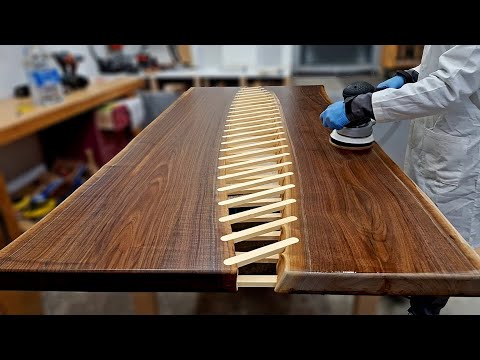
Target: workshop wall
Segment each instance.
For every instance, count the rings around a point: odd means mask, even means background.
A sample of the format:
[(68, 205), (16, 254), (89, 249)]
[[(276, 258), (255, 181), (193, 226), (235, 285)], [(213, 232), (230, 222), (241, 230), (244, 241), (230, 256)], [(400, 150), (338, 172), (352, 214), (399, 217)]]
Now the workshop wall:
[[(293, 45), (191, 45), (193, 63), (198, 66), (205, 67), (236, 67), (244, 65), (251, 67), (281, 67), (291, 70), (293, 58)], [(0, 45), (0, 94), (0, 98), (5, 98), (11, 96), (15, 86), (26, 83), (26, 78), (22, 63), (22, 45)], [(387, 124), (377, 124), (375, 128), (375, 138), (398, 165), (402, 167), (408, 134), (408, 128), (409, 122), (399, 122)], [(94, 77), (99, 75), (96, 64), (89, 52), (87, 45), (45, 45), (48, 51), (66, 50), (84, 57), (83, 61), (79, 64), (79, 73), (88, 77)], [(166, 45), (149, 45), (148, 50), (162, 63), (170, 63), (170, 56)], [(124, 49), (125, 53), (132, 54), (137, 52), (141, 45), (126, 45)], [(104, 56), (106, 50), (104, 45), (95, 45), (95, 49), (99, 56)], [(36, 153), (32, 147), (30, 152), (25, 149), (24, 154)], [(31, 159), (25, 158), (26, 164), (30, 165)], [(35, 144), (39, 141), (31, 140), (27, 143)], [(4, 158), (3, 161), (12, 161), (12, 158)], [(21, 165), (17, 164), (15, 168)]]
[[(207, 67), (235, 67), (244, 64), (251, 67), (282, 67), (290, 70), (292, 63), (292, 45), (192, 45), (192, 58), (195, 65)], [(22, 45), (0, 45), (0, 80), (0, 98), (8, 97), (12, 95), (14, 87), (27, 82), (22, 63)], [(84, 57), (83, 61), (79, 64), (79, 73), (88, 77), (93, 77), (99, 75), (95, 61), (91, 56), (86, 45), (44, 45), (48, 51), (55, 51), (66, 50)], [(160, 63), (168, 63), (171, 58), (165, 45), (149, 45), (148, 50), (157, 58)], [(135, 54), (141, 45), (126, 45), (124, 49), (126, 54)], [(105, 45), (94, 45), (99, 56), (105, 55)]]
[[(23, 65), (22, 49), (24, 45), (0, 45), (0, 68), (0, 98), (4, 98), (12, 96), (14, 87), (21, 84), (25, 84), (27, 81)], [(93, 76), (98, 74), (94, 60), (89, 56), (87, 45), (46, 45), (46, 49), (49, 51), (67, 50), (84, 56), (84, 61), (79, 64), (79, 73), (88, 76)]]

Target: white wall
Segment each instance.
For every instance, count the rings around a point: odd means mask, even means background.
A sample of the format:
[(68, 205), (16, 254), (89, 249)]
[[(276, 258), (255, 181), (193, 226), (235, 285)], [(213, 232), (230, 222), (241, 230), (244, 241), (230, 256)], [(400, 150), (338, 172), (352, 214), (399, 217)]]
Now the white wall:
[(236, 68), (236, 69), (245, 67), (252, 68), (277, 68), (281, 67), (285, 69), (287, 74), (290, 74), (293, 60), (292, 45), (192, 45), (192, 56), (194, 64), (199, 67), (205, 67)]
[(12, 95), (14, 86), (27, 82), (23, 69), (21, 65), (22, 59), (21, 51), (22, 47), (21, 45), (0, 45), (0, 98), (5, 98)]
[[(22, 51), (23, 45), (0, 45), (0, 98), (4, 98), (12, 96), (14, 87), (21, 84), (25, 84), (27, 80), (22, 63)], [(83, 55), (84, 59), (79, 65), (78, 73), (88, 76), (94, 76), (98, 74), (95, 62), (89, 54), (88, 49), (86, 45), (45, 45), (47, 51), (69, 50), (75, 54)], [(98, 45), (99, 53), (102, 47)]]
[[(292, 45), (192, 45), (192, 56), (194, 65), (202, 67), (215, 67), (234, 68), (242, 66), (261, 68), (283, 67), (290, 73), (292, 62)], [(0, 99), (12, 96), (14, 87), (21, 84), (25, 84), (27, 80), (22, 65), (22, 51), (23, 45), (0, 45)], [(66, 50), (84, 57), (83, 61), (79, 64), (78, 73), (90, 77), (98, 75), (97, 67), (94, 60), (89, 53), (87, 45), (45, 45), (47, 51), (57, 51)], [(148, 50), (157, 58), (160, 63), (167, 63), (171, 61), (166, 45), (149, 45)], [(140, 45), (126, 45), (124, 49), (125, 53), (133, 55), (139, 50)], [(99, 56), (105, 56), (105, 45), (93, 45)]]

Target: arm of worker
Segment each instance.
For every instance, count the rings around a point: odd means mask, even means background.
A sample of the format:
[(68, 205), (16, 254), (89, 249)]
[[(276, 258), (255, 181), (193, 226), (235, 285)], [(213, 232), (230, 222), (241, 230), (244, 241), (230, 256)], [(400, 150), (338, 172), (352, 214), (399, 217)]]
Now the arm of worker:
[[(346, 116), (351, 122), (365, 117), (374, 118), (374, 113), (372, 103), (372, 92), (367, 94), (363, 94), (346, 101)], [(395, 76), (380, 83), (376, 87), (377, 91), (389, 88), (399, 89), (405, 84), (417, 82), (418, 78), (420, 65), (411, 69), (397, 71)]]
[(370, 94), (360, 95), (350, 100), (352, 104), (346, 105), (348, 119), (352, 121), (358, 118), (368, 116), (380, 122), (384, 122), (414, 118), (441, 113), (451, 104), (461, 101), (472, 94), (480, 88), (480, 45), (458, 45), (443, 53), (439, 59), (439, 69), (419, 81), (406, 84), (398, 89), (390, 88)]
[(396, 72), (396, 75), (378, 84), (376, 88), (378, 90), (383, 90), (389, 88), (393, 88), (398, 89), (407, 83), (412, 83), (417, 81), (419, 73), (418, 72), (418, 67), (407, 70), (400, 70)]

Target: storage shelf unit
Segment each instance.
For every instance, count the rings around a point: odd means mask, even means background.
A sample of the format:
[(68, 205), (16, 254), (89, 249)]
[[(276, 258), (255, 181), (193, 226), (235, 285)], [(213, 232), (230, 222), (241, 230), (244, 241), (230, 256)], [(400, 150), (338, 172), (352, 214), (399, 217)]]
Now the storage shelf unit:
[(385, 74), (392, 71), (402, 69), (409, 69), (414, 67), (420, 64), (424, 45), (384, 45), (382, 51), (381, 66), (384, 73)]

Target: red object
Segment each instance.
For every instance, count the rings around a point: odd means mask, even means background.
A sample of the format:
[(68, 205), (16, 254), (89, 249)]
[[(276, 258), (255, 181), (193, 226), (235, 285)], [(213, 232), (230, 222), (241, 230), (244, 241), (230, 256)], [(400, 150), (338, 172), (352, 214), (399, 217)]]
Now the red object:
[[(107, 162), (126, 146), (133, 137), (128, 126), (124, 128), (113, 131), (101, 131), (95, 124), (92, 112), (77, 116), (76, 121), (67, 121), (56, 125), (47, 129), (41, 133), (41, 137), (47, 161), (52, 164), (59, 157), (86, 161), (85, 154), (85, 149), (92, 149), (95, 161), (100, 167)], [(118, 114), (119, 126), (125, 121), (125, 114), (121, 109)]]
[(149, 58), (148, 55), (142, 54), (138, 54), (137, 56), (137, 60), (140, 62), (147, 62)]
[(128, 108), (124, 105), (117, 105), (112, 111), (112, 116), (114, 124), (114, 130), (117, 131), (121, 131), (123, 130), (130, 125), (130, 114)]
[(123, 49), (124, 45), (109, 45), (110, 49), (114, 51), (119, 51)]

